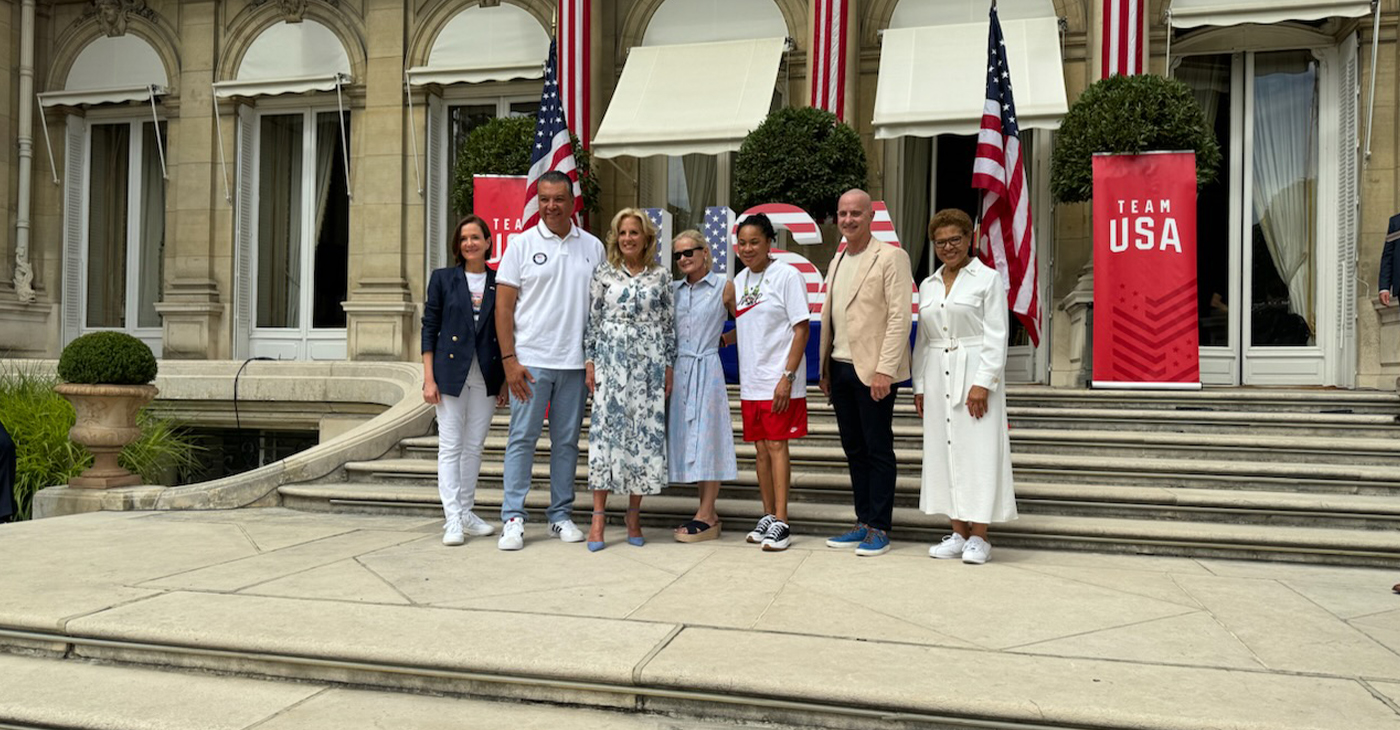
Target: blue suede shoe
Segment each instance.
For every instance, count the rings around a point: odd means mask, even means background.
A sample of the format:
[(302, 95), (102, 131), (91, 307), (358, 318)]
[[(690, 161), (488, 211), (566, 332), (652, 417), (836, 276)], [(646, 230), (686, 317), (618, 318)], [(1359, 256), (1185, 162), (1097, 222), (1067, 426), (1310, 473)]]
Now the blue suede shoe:
[(869, 528), (865, 538), (855, 550), (857, 556), (877, 556), (889, 551), (890, 547), (890, 541), (885, 531), (874, 528)]
[(866, 539), (868, 528), (863, 524), (857, 524), (853, 529), (848, 532), (838, 536), (831, 538), (826, 541), (826, 545), (831, 548), (853, 548), (859, 545)]
[[(644, 535), (633, 536), (629, 535), (627, 539), (628, 544), (634, 546), (639, 547), (644, 546), (645, 542)], [(629, 517), (635, 513), (638, 517), (638, 523), (639, 521), (639, 508), (630, 508), (626, 511), (629, 513)], [(640, 533), (640, 526), (638, 525), (637, 529)], [(632, 530), (629, 526), (629, 532)]]
[[(591, 552), (596, 552), (602, 550), (605, 546), (605, 542), (600, 540), (601, 541), (586, 541), (587, 549)], [(599, 516), (603, 516), (607, 513), (602, 510), (596, 510), (592, 513), (595, 519)]]

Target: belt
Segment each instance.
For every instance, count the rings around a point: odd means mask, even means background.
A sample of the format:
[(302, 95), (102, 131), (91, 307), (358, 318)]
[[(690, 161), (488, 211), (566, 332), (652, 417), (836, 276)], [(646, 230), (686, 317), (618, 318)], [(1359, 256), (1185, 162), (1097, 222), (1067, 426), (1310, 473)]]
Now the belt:
[(677, 359), (682, 358), (697, 359), (718, 353), (718, 348), (712, 348), (700, 350), (682, 350), (677, 352)]
[(935, 340), (931, 343), (931, 347), (939, 349), (943, 349), (948, 352), (956, 351), (962, 347), (976, 345), (981, 345), (983, 338), (981, 335), (976, 335), (957, 338), (948, 338), (940, 340)]

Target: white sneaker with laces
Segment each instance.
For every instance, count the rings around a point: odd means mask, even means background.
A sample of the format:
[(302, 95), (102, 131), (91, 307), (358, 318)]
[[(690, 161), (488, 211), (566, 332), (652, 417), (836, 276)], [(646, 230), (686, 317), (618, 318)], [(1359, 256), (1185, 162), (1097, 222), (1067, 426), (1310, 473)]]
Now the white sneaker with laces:
[(552, 533), (558, 537), (562, 541), (568, 543), (575, 543), (583, 541), (585, 536), (583, 532), (569, 519), (551, 523), (550, 528)]
[(487, 523), (471, 511), (466, 511), (461, 520), (461, 525), (463, 532), (468, 535), (480, 537), (481, 536), (489, 536), (495, 532), (494, 526)]
[(989, 560), (991, 549), (991, 545), (981, 537), (975, 536), (968, 540), (962, 555), (962, 559), (964, 563), (971, 564), (983, 564)]
[(502, 535), (498, 541), (498, 549), (506, 551), (511, 551), (523, 549), (523, 538), (524, 524), (523, 519), (517, 517), (513, 517), (504, 524)]
[(465, 544), (465, 540), (462, 523), (457, 520), (452, 520), (446, 523), (442, 544), (446, 546), (459, 546)]
[(953, 559), (962, 557), (968, 541), (956, 532), (944, 537), (941, 542), (930, 547), (929, 552), (930, 557), (941, 559)]

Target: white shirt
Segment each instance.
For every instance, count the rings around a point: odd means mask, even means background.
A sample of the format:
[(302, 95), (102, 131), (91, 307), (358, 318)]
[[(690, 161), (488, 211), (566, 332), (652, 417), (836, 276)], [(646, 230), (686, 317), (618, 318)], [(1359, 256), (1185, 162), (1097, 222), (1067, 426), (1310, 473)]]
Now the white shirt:
[(852, 361), (849, 344), (849, 329), (846, 322), (846, 310), (843, 304), (851, 300), (851, 288), (867, 245), (859, 254), (854, 254), (847, 250), (839, 260), (835, 276), (832, 281), (830, 299), (833, 309), (830, 319), (833, 333), (831, 359), (848, 363)]
[[(810, 320), (810, 314), (805, 281), (795, 267), (773, 259), (764, 271), (756, 274), (746, 269), (735, 277), (736, 326), (742, 400), (771, 401), (777, 385), (787, 367), (787, 360), (793, 339), (793, 328), (800, 322)], [(806, 367), (804, 354), (797, 367), (790, 397), (794, 399), (806, 398)]]
[(554, 369), (584, 369), (583, 338), (589, 307), (591, 281), (594, 270), (604, 259), (604, 250), (600, 240), (587, 232), (573, 226), (561, 240), (542, 222), (515, 238), (502, 256), (497, 273), (497, 282), (519, 289), (514, 316), (515, 356), (522, 366)]
[(479, 320), (479, 317), (485, 291), (486, 281), (486, 271), (478, 273), (466, 272), (466, 277), (468, 285), (473, 313), (474, 320)]

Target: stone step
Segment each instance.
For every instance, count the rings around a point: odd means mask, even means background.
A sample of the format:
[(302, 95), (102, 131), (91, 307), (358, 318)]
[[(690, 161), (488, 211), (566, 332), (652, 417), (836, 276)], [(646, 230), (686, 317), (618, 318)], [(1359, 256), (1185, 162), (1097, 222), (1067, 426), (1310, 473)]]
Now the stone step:
[[(1324, 526), (1336, 529), (1382, 530), (1400, 528), (1400, 495), (1389, 496), (1142, 487), (1101, 484), (1071, 484), (1047, 482), (1018, 482), (1016, 488), (1018, 508), (1022, 513), (1268, 525)], [(795, 474), (789, 502), (849, 505), (850, 481), (845, 474)], [(358, 477), (348, 484), (407, 485), (436, 500), (436, 474), (417, 465), (406, 465), (407, 469), (394, 475), (384, 472)], [(722, 499), (758, 500), (758, 485), (755, 471), (740, 471), (736, 480), (721, 485)], [(918, 476), (900, 476), (896, 483), (896, 507), (915, 508), (919, 505), (920, 483)], [(499, 490), (503, 476), (499, 465), (484, 464), (478, 488)], [(695, 485), (669, 485), (663, 494), (695, 498)], [(587, 469), (583, 466), (576, 472), (575, 489), (587, 492)], [(539, 487), (547, 483), (548, 467), (540, 464), (534, 471), (534, 483)]]
[(1037, 407), (1012, 405), (1008, 407), (1008, 417), (1013, 428), (1056, 429), (1060, 430), (1173, 431), (1205, 434), (1236, 433), (1298, 437), (1400, 438), (1400, 418), (1386, 414), (1356, 413), (1302, 413), (1259, 411), (1251, 412), (1186, 409), (1177, 410), (1157, 409)]
[[(1159, 520), (1027, 513), (1014, 522), (992, 525), (991, 540), (1008, 546), (1087, 550), (1198, 557), (1251, 559), (1400, 568), (1400, 532), (1393, 529), (1341, 530), (1330, 527), (1231, 523), (1188, 520)], [(352, 483), (287, 485), (278, 489), (286, 507), (311, 511), (336, 511), (388, 514), (409, 512), (426, 516), (442, 514), (436, 490), (410, 484)], [(789, 505), (789, 520), (798, 535), (830, 535), (848, 528), (853, 519), (849, 503), (792, 501)], [(665, 531), (693, 516), (695, 505), (694, 496), (665, 493), (645, 498), (642, 523), (663, 530), (660, 535), (651, 530), (650, 539), (664, 539)], [(912, 507), (896, 507), (892, 539), (932, 543), (948, 530), (946, 518), (926, 515)], [(720, 498), (717, 510), (730, 521), (729, 531), (746, 529), (763, 514), (758, 499)], [(478, 513), (489, 519), (502, 498), (499, 489), (482, 485), (477, 492)], [(538, 520), (548, 501), (547, 489), (533, 488), (525, 503)], [(610, 522), (621, 522), (625, 501), (615, 497), (609, 506)], [(591, 506), (578, 499), (573, 518), (581, 523), (587, 520)], [(1393, 518), (1395, 503), (1386, 506)]]
[[(1159, 431), (1099, 431), (1016, 428), (1011, 428), (1011, 444), (1014, 453), (1186, 459), (1202, 458), (1244, 461), (1279, 461), (1333, 464), (1388, 465), (1400, 468), (1400, 439), (1317, 437), (1298, 440), (1270, 434), (1202, 434)], [(840, 450), (839, 432), (834, 423), (811, 423), (809, 435), (794, 443), (792, 449), (829, 449), (835, 460), (845, 464), (844, 452)], [(921, 462), (922, 428), (896, 425), (894, 429), (896, 449), (906, 461)], [(401, 444), (404, 456), (433, 459), (437, 457), (437, 436), (404, 439)], [(492, 451), (503, 451), (506, 443), (505, 430), (494, 428), (485, 448)], [(733, 423), (737, 451), (742, 459), (747, 446), (741, 440), (742, 424)], [(587, 452), (586, 432), (580, 443), (580, 451)]]

